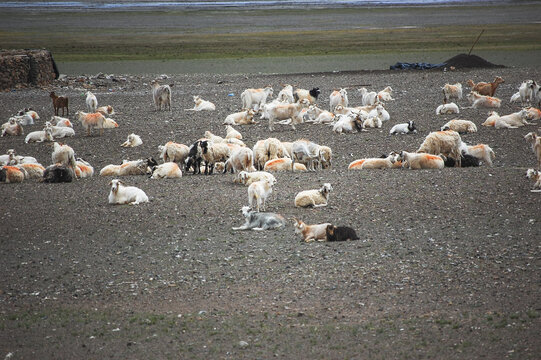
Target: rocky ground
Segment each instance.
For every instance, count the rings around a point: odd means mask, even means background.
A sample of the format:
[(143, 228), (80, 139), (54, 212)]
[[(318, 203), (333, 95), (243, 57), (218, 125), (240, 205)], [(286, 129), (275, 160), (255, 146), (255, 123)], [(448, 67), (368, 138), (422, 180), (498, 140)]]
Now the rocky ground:
[[(311, 223), (330, 222), (355, 228), (362, 240), (344, 243), (302, 243), (290, 223), (282, 231), (234, 232), (230, 228), (244, 223), (239, 209), (248, 203), (246, 187), (232, 183), (233, 175), (216, 174), (211, 176), (185, 174), (180, 180), (154, 180), (144, 176), (129, 176), (122, 180), (144, 190), (152, 201), (138, 206), (112, 206), (107, 203), (110, 179), (97, 176), (66, 184), (48, 184), (31, 181), (0, 186), (0, 260), (0, 356), (12, 354), (12, 358), (174, 358), (376, 358), (538, 358), (540, 351), (540, 194), (530, 192), (533, 183), (524, 177), (527, 168), (535, 167), (535, 157), (522, 136), (539, 126), (500, 130), (480, 126), (488, 110), (461, 109), (461, 118), (475, 121), (480, 131), (462, 137), (467, 144), (488, 143), (496, 153), (495, 167), (449, 168), (439, 171), (377, 170), (347, 171), (351, 160), (417, 148), (429, 132), (440, 128), (451, 116), (435, 116), (435, 108), (442, 102), (441, 86), (447, 82), (488, 81), (499, 75), (505, 79), (496, 94), (503, 99), (501, 115), (520, 109), (508, 101), (524, 79), (541, 79), (540, 69), (508, 68), (449, 71), (405, 71), (343, 72), (288, 75), (177, 75), (160, 81), (173, 84), (173, 112), (154, 112), (148, 83), (159, 75), (127, 75), (69, 78), (55, 82), (54, 91), (70, 98), (70, 119), (77, 110), (84, 110), (84, 91), (91, 88), (101, 105), (114, 105), (119, 128), (86, 137), (80, 123), (75, 125), (76, 137), (64, 140), (98, 171), (107, 164), (119, 164), (122, 160), (158, 156), (157, 146), (171, 140), (189, 145), (208, 131), (224, 136), (223, 118), (241, 107), (240, 94), (245, 88), (272, 85), (277, 93), (282, 82), (323, 90), (318, 104), (326, 109), (331, 89), (347, 87), (351, 105), (360, 105), (359, 86), (377, 90), (392, 86), (396, 100), (385, 104), (392, 119), (381, 128), (355, 134), (337, 135), (324, 125), (301, 124), (295, 132), (283, 124), (270, 134), (265, 123), (238, 128), (249, 146), (271, 135), (285, 141), (306, 138), (333, 148), (333, 169), (312, 173), (276, 174), (278, 182), (268, 203), (268, 210)], [(0, 117), (4, 121), (21, 108), (32, 106), (42, 118), (35, 125), (25, 128), (25, 133), (40, 129), (53, 112), (48, 89), (33, 88), (0, 93)], [(334, 186), (327, 208), (297, 210), (292, 203), (296, 192), (319, 187), (326, 181)], [(50, 164), (51, 144), (24, 144), (24, 137), (0, 138), (0, 154), (14, 147), (19, 154), (35, 156), (44, 166)], [(420, 133), (406, 136), (389, 136), (391, 125), (415, 119)], [(215, 112), (198, 113), (183, 111), (193, 106), (193, 94), (216, 103)], [(119, 146), (131, 132), (141, 135), (144, 145), (130, 150)]]

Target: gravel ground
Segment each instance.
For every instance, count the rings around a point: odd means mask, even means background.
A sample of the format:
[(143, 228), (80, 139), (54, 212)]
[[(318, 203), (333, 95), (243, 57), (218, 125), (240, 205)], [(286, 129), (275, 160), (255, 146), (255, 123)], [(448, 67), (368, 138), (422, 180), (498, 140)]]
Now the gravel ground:
[[(327, 109), (329, 95), (333, 88), (349, 87), (350, 104), (361, 104), (356, 88), (363, 84), (373, 91), (392, 85), (396, 100), (386, 105), (392, 119), (381, 128), (357, 134), (337, 135), (324, 125), (300, 124), (296, 132), (281, 124), (270, 134), (266, 123), (238, 128), (249, 146), (270, 136), (289, 142), (302, 137), (333, 148), (333, 168), (313, 173), (276, 174), (278, 182), (267, 204), (268, 210), (311, 223), (327, 222), (354, 227), (362, 240), (344, 243), (301, 243), (290, 221), (284, 230), (259, 232), (233, 232), (230, 228), (244, 223), (239, 209), (248, 203), (246, 187), (232, 183), (233, 175), (187, 175), (177, 180), (152, 180), (145, 176), (129, 176), (122, 180), (144, 190), (152, 201), (138, 206), (112, 206), (107, 203), (110, 179), (97, 176), (66, 184), (45, 184), (30, 180), (21, 184), (2, 184), (0, 193), (2, 233), (0, 251), (0, 356), (18, 358), (175, 358), (361, 358), (508, 358), (533, 359), (540, 357), (540, 194), (529, 192), (533, 185), (525, 176), (526, 169), (535, 166), (535, 158), (523, 136), (539, 126), (500, 130), (480, 126), (488, 110), (463, 109), (460, 117), (476, 122), (480, 132), (461, 136), (467, 144), (488, 143), (496, 153), (495, 167), (447, 168), (440, 171), (377, 170), (347, 171), (351, 160), (402, 150), (414, 151), (430, 131), (436, 130), (452, 117), (434, 115), (441, 100), (441, 86), (447, 82), (489, 81), (500, 74), (505, 80), (496, 93), (502, 100), (501, 115), (519, 110), (508, 100), (525, 78), (541, 79), (539, 68), (457, 70), (453, 71), (346, 72), (287, 75), (176, 75), (163, 82), (173, 83), (173, 112), (154, 112), (148, 85), (155, 75), (115, 75), (115, 80), (78, 78), (55, 83), (54, 91), (70, 97), (70, 115), (85, 108), (83, 93), (88, 86), (96, 94), (100, 105), (113, 104), (120, 128), (107, 130), (103, 136), (86, 137), (80, 124), (75, 125), (76, 136), (65, 141), (98, 171), (106, 165), (157, 154), (157, 146), (171, 140), (188, 144), (203, 136), (205, 130), (224, 136), (223, 118), (241, 107), (239, 95), (245, 88), (272, 85), (277, 93), (281, 82), (323, 90), (318, 104)], [(0, 94), (0, 117), (5, 120), (20, 108), (31, 106), (42, 118), (24, 132), (39, 130), (52, 113), (48, 89), (24, 89)], [(327, 181), (334, 187), (327, 208), (296, 209), (292, 203), (296, 192), (319, 187)], [(0, 154), (14, 147), (19, 154), (35, 156), (44, 166), (50, 164), (51, 144), (24, 144), (23, 137), (0, 138)], [(415, 119), (419, 134), (393, 137), (387, 133), (392, 125)], [(191, 107), (193, 94), (216, 103), (216, 112), (196, 113), (183, 110)], [(129, 150), (119, 146), (131, 132), (141, 135), (144, 145)]]

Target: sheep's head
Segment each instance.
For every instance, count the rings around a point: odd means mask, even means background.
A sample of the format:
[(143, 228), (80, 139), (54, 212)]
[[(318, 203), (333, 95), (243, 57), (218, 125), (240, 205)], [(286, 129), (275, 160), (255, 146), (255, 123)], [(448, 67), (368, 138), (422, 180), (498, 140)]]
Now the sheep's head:
[(334, 236), (334, 233), (336, 229), (336, 226), (329, 224), (328, 226), (327, 224), (326, 230), (326, 234), (332, 236)]
[(201, 141), (200, 144), (201, 151), (204, 155), (205, 154), (208, 152), (208, 141)]
[(123, 182), (117, 179), (113, 179), (109, 184), (111, 187), (111, 192), (115, 194), (117, 193), (120, 186), (125, 184)]
[(524, 137), (525, 140), (529, 142), (535, 142), (536, 138), (537, 138), (537, 134), (535, 132), (531, 132), (527, 134)]
[(293, 217), (292, 219), (294, 223), (295, 231), (295, 233), (301, 233), (303, 229), (304, 231), (305, 226), (306, 226), (304, 222)]
[(321, 189), (320, 190), (321, 192), (326, 194), (330, 193), (333, 189), (330, 183), (324, 183)]
[(250, 217), (249, 216), (252, 211), (252, 209), (248, 206), (243, 206), (241, 210), (242, 214), (246, 217)]
[(498, 77), (495, 78), (494, 83), (499, 84), (506, 82), (502, 79), (504, 78), (502, 78), (498, 76)]
[(320, 87), (317, 87), (313, 88), (313, 89), (309, 91), (309, 94), (316, 99), (317, 99), (321, 92), (319, 88)]
[(540, 175), (539, 171), (538, 171), (534, 169), (528, 169), (526, 173), (526, 177), (529, 179), (535, 179)]
[(411, 132), (417, 132), (414, 121), (409, 121), (408, 124), (408, 130)]

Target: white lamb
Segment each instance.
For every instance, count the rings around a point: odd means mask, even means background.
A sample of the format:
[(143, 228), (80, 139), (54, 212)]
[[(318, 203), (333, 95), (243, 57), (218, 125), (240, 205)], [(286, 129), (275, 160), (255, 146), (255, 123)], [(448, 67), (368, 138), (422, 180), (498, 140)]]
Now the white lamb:
[(60, 127), (68, 127), (72, 128), (73, 126), (71, 122), (68, 118), (64, 118), (59, 116), (51, 116), (50, 122), (55, 126)]
[(382, 126), (382, 121), (380, 117), (378, 116), (368, 116), (363, 122), (363, 128), (381, 128)]
[(360, 131), (364, 131), (363, 126), (363, 121), (360, 116), (355, 114), (347, 115), (340, 114), (336, 116), (336, 121), (333, 125), (333, 132), (340, 133), (340, 134), (345, 133), (351, 133)]
[(397, 159), (402, 162), (402, 167), (416, 170), (414, 169), (444, 169), (444, 161), (442, 157), (435, 155), (423, 153), (413, 153), (402, 151)]
[(479, 144), (471, 146), (463, 143), (462, 152), (472, 156), (486, 163), (490, 166), (493, 166), (493, 161), (495, 158), (495, 154), (491, 147), (485, 144)]
[[(375, 107), (368, 112), (367, 116), (378, 117), (380, 118), (382, 122), (385, 122), (390, 120), (390, 116), (388, 112), (384, 107), (382, 104), (376, 104)], [(361, 114), (362, 113), (363, 109), (360, 109)]]
[(95, 113), (98, 106), (98, 102), (96, 97), (92, 92), (88, 91), (84, 94), (86, 95), (86, 99), (87, 111), (90, 113)]
[(135, 147), (139, 146), (143, 144), (143, 142), (139, 135), (132, 133), (133, 134), (129, 134), (126, 141), (120, 145), (122, 146), (120, 147)]
[(443, 104), (438, 106), (436, 110), (436, 114), (439, 115), (459, 114), (459, 109), (457, 105), (453, 102), (445, 104)]
[(395, 100), (392, 96), (393, 89), (389, 86), (387, 86), (382, 90), (378, 92), (378, 101), (383, 102), (387, 101), (391, 101)]
[(519, 93), (522, 104), (524, 105), (527, 103), (531, 103), (533, 102), (535, 98), (535, 94), (536, 94), (539, 87), (534, 80), (526, 80), (520, 85), (519, 89)]
[(243, 137), (242, 134), (229, 125), (227, 125), (226, 128), (226, 134), (225, 138), (226, 140), (232, 138), (239, 139), (240, 141)]
[(244, 171), (240, 171), (234, 180), (234, 183), (240, 183), (248, 186), (254, 182), (264, 180), (268, 181), (269, 183), (276, 184), (276, 179), (271, 173), (264, 171), (256, 171), (252, 172)]
[(118, 123), (114, 120), (110, 118), (105, 118), (105, 120), (103, 123), (103, 128), (108, 129), (115, 128), (119, 127)]
[(45, 127), (43, 130), (39, 131), (35, 131), (28, 134), (25, 139), (25, 143), (34, 142), (42, 142), (47, 141), (49, 142), (54, 140), (53, 136), (52, 135), (52, 129), (49, 127)]
[(243, 125), (256, 124), (255, 120), (253, 119), (256, 112), (252, 109), (248, 109), (250, 110), (247, 110), (231, 114), (227, 116), (223, 123), (225, 125)]
[(196, 95), (197, 96), (193, 96), (194, 106), (193, 108), (189, 109), (184, 109), (187, 111), (213, 111), (217, 108), (215, 106), (212, 102), (202, 99), (200, 96)]
[(180, 168), (177, 163), (173, 162), (166, 162), (157, 166), (152, 170), (152, 174), (151, 179), (173, 178), (182, 178), (182, 172)]
[(248, 194), (249, 204), (250, 208), (253, 208), (253, 203), (256, 202), (256, 211), (259, 212), (261, 208), (261, 210), (265, 211), (265, 205), (266, 201), (272, 192), (272, 186), (275, 184), (271, 181), (266, 180), (257, 181), (252, 183), (248, 186)]
[(324, 110), (320, 108), (315, 105), (310, 105), (307, 110), (307, 114), (309, 118), (306, 122), (309, 122), (321, 124), (329, 124), (333, 122), (335, 118), (335, 114), (329, 111)]
[(293, 92), (293, 86), (288, 84), (282, 84), (283, 87), (282, 90), (278, 93), (277, 100), (284, 103), (291, 103), (295, 102)]
[(245, 147), (241, 147), (232, 151), (230, 157), (225, 163), (224, 172), (231, 170), (232, 172), (245, 171), (255, 171), (253, 164), (253, 153), (251, 149)]
[(391, 129), (390, 132), (391, 135), (398, 134), (402, 134), (417, 133), (417, 129), (416, 129), (414, 121), (410, 121), (407, 123), (403, 123), (394, 125)]
[(468, 100), (471, 104), (470, 108), (482, 108), (480, 107), (489, 108), (500, 108), (501, 106), (501, 99), (500, 99), (493, 97), (481, 95), (479, 93), (475, 92), (470, 92), (467, 96)]
[(45, 122), (45, 126), (50, 128), (52, 133), (53, 138), (58, 139), (56, 138), (72, 137), (76, 134), (75, 133), (74, 129), (70, 127), (60, 126), (54, 126), (49, 122)]
[(143, 190), (133, 186), (127, 186), (121, 181), (117, 179), (113, 179), (110, 183), (111, 186), (111, 190), (108, 198), (109, 204), (126, 204), (135, 205), (149, 201), (148, 197)]
[(295, 207), (322, 207), (327, 206), (329, 195), (333, 189), (330, 183), (325, 183), (320, 189), (316, 190), (308, 190), (302, 191), (297, 194), (295, 198)]
[(455, 119), (448, 121), (446, 124), (441, 127), (441, 131), (450, 130), (456, 131), (460, 134), (465, 133), (473, 133), (477, 132), (477, 127), (472, 121), (466, 120), (456, 119)]

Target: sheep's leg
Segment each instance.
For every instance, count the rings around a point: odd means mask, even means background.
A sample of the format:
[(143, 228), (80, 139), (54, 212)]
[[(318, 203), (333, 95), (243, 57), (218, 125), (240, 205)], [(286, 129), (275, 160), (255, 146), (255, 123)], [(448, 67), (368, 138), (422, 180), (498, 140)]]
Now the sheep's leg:
[(327, 206), (327, 203), (323, 203), (325, 204), (317, 204), (319, 205), (314, 204), (313, 207), (316, 208), (323, 207)]
[(245, 230), (249, 229), (248, 225), (246, 224), (244, 225), (243, 225), (239, 227), (232, 227), (232, 230), (236, 230), (234, 231), (241, 230)]

